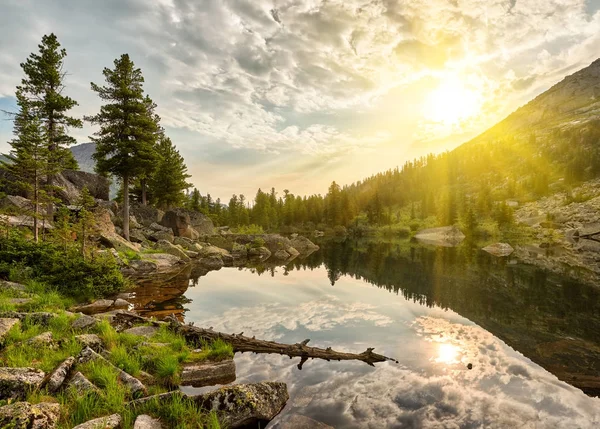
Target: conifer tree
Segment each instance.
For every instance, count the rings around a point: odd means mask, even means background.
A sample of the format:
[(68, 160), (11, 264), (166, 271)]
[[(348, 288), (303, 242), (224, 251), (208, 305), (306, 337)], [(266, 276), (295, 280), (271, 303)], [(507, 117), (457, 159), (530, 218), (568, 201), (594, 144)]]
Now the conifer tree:
[[(76, 143), (75, 139), (68, 135), (69, 128), (82, 128), (82, 121), (67, 114), (69, 110), (78, 105), (76, 101), (63, 94), (65, 88), (64, 81), (66, 74), (63, 67), (66, 50), (62, 48), (56, 36), (52, 34), (43, 36), (39, 49), (39, 53), (32, 53), (21, 66), (25, 74), (20, 86), (16, 89), (28, 103), (31, 114), (38, 118), (43, 128), (43, 138), (49, 151), (47, 173), (47, 181), (52, 185), (53, 177), (65, 169), (77, 169), (77, 163), (68, 148), (69, 145)], [(51, 202), (48, 206), (49, 215), (53, 210)]]
[(187, 172), (187, 168), (183, 158), (176, 149), (172, 142), (168, 137), (162, 136), (156, 148), (159, 156), (158, 164), (155, 172), (151, 179), (151, 185), (152, 193), (157, 205), (162, 208), (170, 208), (176, 206), (181, 205), (185, 199), (184, 191), (192, 185), (186, 181), (190, 176)]
[(104, 174), (109, 173), (119, 177), (123, 184), (123, 236), (129, 240), (129, 187), (132, 180), (146, 173), (150, 164), (156, 163), (157, 157), (155, 142), (159, 127), (154, 117), (149, 114), (148, 97), (144, 97), (143, 88), (144, 79), (140, 69), (135, 67), (128, 54), (124, 54), (114, 61), (114, 69), (105, 68), (103, 72), (106, 82), (105, 87), (91, 83), (92, 90), (106, 103), (101, 108), (99, 113), (85, 119), (101, 127), (92, 139), (97, 144), (94, 156), (97, 171)]
[(49, 165), (50, 151), (45, 140), (41, 122), (31, 109), (31, 105), (19, 88), (16, 94), (19, 111), (14, 118), (14, 132), (15, 138), (10, 142), (11, 152), (7, 156), (7, 161), (3, 161), (2, 165), (16, 181), (15, 185), (29, 195), (33, 204), (33, 213), (30, 213), (33, 219), (34, 241), (39, 241), (39, 230), (40, 204), (47, 201), (44, 182), (49, 172)]

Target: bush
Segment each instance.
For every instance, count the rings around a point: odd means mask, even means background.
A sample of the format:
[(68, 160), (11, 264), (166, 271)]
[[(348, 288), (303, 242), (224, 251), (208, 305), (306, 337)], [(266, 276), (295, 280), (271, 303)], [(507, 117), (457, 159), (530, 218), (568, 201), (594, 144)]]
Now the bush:
[(264, 230), (263, 230), (262, 226), (252, 224), (250, 225), (244, 226), (240, 226), (235, 229), (235, 232), (239, 234), (245, 234), (249, 235), (256, 234), (264, 234)]
[(256, 237), (250, 244), (250, 248), (258, 248), (266, 246), (264, 245), (266, 244), (264, 239), (260, 237)]
[(45, 283), (61, 294), (79, 298), (93, 298), (103, 296), (117, 292), (123, 289), (125, 285), (125, 281), (112, 255), (108, 253), (96, 254), (86, 260), (77, 249), (73, 247), (65, 249), (61, 246), (52, 243), (44, 242), (36, 243), (26, 239), (19, 234), (12, 234), (8, 238), (4, 237), (0, 238), (0, 277), (17, 280), (36, 280)]

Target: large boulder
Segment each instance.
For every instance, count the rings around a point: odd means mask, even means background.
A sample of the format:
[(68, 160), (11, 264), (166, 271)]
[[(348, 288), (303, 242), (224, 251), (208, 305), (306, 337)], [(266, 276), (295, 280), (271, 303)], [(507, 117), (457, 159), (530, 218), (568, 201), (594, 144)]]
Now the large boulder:
[(135, 217), (138, 222), (142, 225), (149, 228), (152, 224), (156, 223), (156, 224), (160, 223), (165, 213), (161, 210), (149, 205), (135, 204), (131, 204), (130, 211), (131, 215)]
[(223, 387), (215, 391), (191, 397), (201, 409), (217, 412), (221, 425), (231, 429), (261, 425), (272, 420), (283, 408), (289, 398), (286, 384), (279, 382), (263, 382), (252, 384), (242, 384)]
[(0, 399), (24, 399), (28, 393), (40, 387), (44, 379), (45, 375), (43, 371), (32, 368), (22, 368), (0, 367)]
[(116, 233), (112, 234), (102, 233), (99, 236), (99, 240), (101, 244), (108, 248), (112, 248), (120, 252), (127, 252), (129, 251), (138, 252), (141, 250), (141, 246), (137, 243), (133, 243), (125, 239)]
[(139, 274), (152, 273), (156, 272), (157, 273), (168, 272), (184, 262), (179, 257), (166, 253), (153, 253), (149, 254), (141, 254), (141, 260), (135, 260), (130, 262), (130, 266), (135, 272)]
[(181, 247), (173, 244), (166, 240), (159, 240), (156, 244), (154, 248), (162, 252), (176, 256), (182, 260), (186, 262), (190, 261), (189, 257)]
[(181, 377), (181, 385), (187, 386), (198, 387), (210, 386), (218, 384), (225, 385), (233, 382), (236, 378), (236, 367), (233, 358), (218, 362), (201, 362), (184, 364)]
[(514, 252), (514, 248), (510, 244), (504, 243), (497, 243), (484, 247), (482, 250), (494, 256), (499, 257), (504, 257), (508, 256)]
[[(109, 200), (109, 195), (110, 181), (105, 177), (95, 174), (82, 171), (66, 170), (56, 176), (55, 184), (68, 189), (68, 197), (65, 189), (65, 196), (69, 199), (64, 199), (65, 202), (70, 203), (74, 203), (80, 195), (81, 190), (85, 187), (87, 187), (90, 195), (96, 199), (103, 200)], [(63, 195), (60, 190), (58, 192), (58, 197), (62, 199)]]
[(168, 230), (164, 231), (156, 231), (152, 233), (152, 234), (148, 236), (148, 240), (152, 241), (153, 242), (157, 242), (161, 240), (165, 240), (169, 242), (169, 243), (173, 243), (175, 237), (172, 231)]
[(0, 427), (14, 429), (52, 429), (56, 427), (60, 414), (60, 405), (57, 403), (42, 402), (37, 404), (33, 404), (26, 402), (18, 402), (0, 407)]
[(271, 255), (271, 253), (269, 249), (265, 247), (261, 246), (262, 247), (254, 247), (249, 249), (247, 254), (249, 259), (257, 260), (260, 261), (264, 261), (268, 259)]
[(422, 243), (445, 247), (453, 247), (458, 245), (464, 240), (465, 236), (456, 226), (446, 226), (444, 227), (432, 228), (419, 231), (415, 236), (416, 239)]
[(0, 199), (0, 210), (5, 213), (11, 214), (15, 214), (32, 213), (34, 210), (34, 204), (29, 200), (21, 196), (15, 195), (8, 195)]
[(48, 374), (44, 380), (43, 385), (46, 388), (48, 392), (52, 394), (58, 391), (62, 386), (69, 374), (72, 368), (75, 363), (75, 357), (69, 357), (64, 361), (57, 366), (52, 372)]
[(0, 318), (0, 343), (2, 343), (4, 338), (6, 335), (11, 329), (14, 326), (19, 322), (19, 319), (15, 318)]
[(155, 419), (148, 415), (140, 415), (136, 418), (133, 429), (160, 429), (163, 427), (159, 419)]
[(192, 239), (197, 239), (199, 235), (209, 235), (214, 233), (214, 226), (212, 220), (206, 216), (200, 213), (180, 208), (168, 210), (163, 217), (160, 223), (162, 225), (171, 228), (175, 236), (185, 237)]
[(319, 250), (319, 246), (315, 244), (307, 238), (303, 236), (296, 236), (291, 239), (291, 246), (297, 250), (301, 255), (305, 256), (317, 250)]

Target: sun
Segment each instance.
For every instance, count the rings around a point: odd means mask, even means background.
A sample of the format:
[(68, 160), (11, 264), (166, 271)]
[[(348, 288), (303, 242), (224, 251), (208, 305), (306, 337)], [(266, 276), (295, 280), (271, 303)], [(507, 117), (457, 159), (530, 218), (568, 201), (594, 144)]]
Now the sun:
[(446, 343), (440, 343), (438, 350), (438, 355), (435, 361), (439, 363), (452, 364), (457, 363), (461, 351), (460, 348), (454, 345)]
[(477, 115), (480, 110), (482, 102), (480, 94), (476, 91), (464, 83), (464, 81), (457, 76), (451, 75), (442, 79), (438, 86), (429, 93), (425, 101), (423, 114), (427, 120), (449, 126), (453, 126), (458, 125), (462, 122)]

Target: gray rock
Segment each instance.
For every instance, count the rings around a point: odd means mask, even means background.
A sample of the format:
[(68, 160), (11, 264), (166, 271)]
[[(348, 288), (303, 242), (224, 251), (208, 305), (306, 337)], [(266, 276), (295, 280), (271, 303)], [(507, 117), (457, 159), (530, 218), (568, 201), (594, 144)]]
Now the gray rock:
[(0, 342), (2, 342), (7, 333), (11, 330), (12, 327), (16, 325), (19, 321), (19, 319), (17, 318), (0, 318)]
[(456, 226), (448, 226), (444, 227), (432, 228), (419, 231), (415, 236), (416, 239), (422, 243), (445, 247), (453, 247), (458, 245), (464, 240), (465, 236)]
[(199, 235), (210, 235), (214, 233), (214, 225), (211, 219), (201, 213), (181, 208), (168, 210), (165, 214), (161, 222), (161, 225), (168, 227), (172, 230), (175, 236), (197, 239)]
[(29, 339), (26, 343), (30, 345), (38, 345), (44, 347), (50, 347), (50, 348), (54, 346), (53, 336), (52, 332), (48, 331), (36, 336)]
[(176, 396), (184, 396), (182, 390), (176, 390), (164, 393), (145, 397), (139, 398), (129, 402), (126, 406), (133, 408), (141, 406), (147, 403), (156, 401), (157, 402), (162, 402), (170, 399)]
[(155, 249), (165, 253), (170, 254), (177, 257), (186, 262), (190, 261), (190, 259), (182, 248), (171, 243), (165, 240), (160, 240), (155, 244)]
[(96, 174), (78, 170), (63, 170), (56, 178), (55, 186), (65, 188), (58, 191), (57, 196), (69, 204), (75, 204), (83, 187), (87, 187), (92, 197), (96, 199), (105, 200), (109, 200), (109, 192), (110, 182), (108, 178)]
[(76, 426), (72, 429), (114, 429), (120, 427), (122, 420), (121, 416), (118, 414), (112, 414), (112, 415), (94, 419)]
[(494, 256), (500, 257), (504, 257), (508, 256), (514, 252), (514, 248), (506, 243), (497, 243), (484, 247), (482, 250)]
[(161, 429), (162, 425), (158, 419), (154, 419), (147, 415), (140, 415), (136, 418), (133, 429)]
[(130, 303), (127, 301), (121, 298), (117, 298), (119, 299), (116, 299), (111, 307), (111, 308), (116, 309), (125, 309), (129, 308)]
[(0, 290), (9, 290), (19, 292), (25, 292), (26, 288), (24, 285), (18, 283), (2, 280), (0, 280)]
[(230, 429), (246, 426), (255, 425), (259, 422), (270, 421), (282, 410), (289, 398), (286, 384), (279, 382), (261, 382), (263, 383), (232, 385), (223, 387), (215, 391), (191, 397), (199, 407), (208, 411), (218, 411), (221, 424)]
[(154, 231), (170, 231), (172, 232), (171, 228), (170, 228), (163, 226), (156, 222), (154, 222), (149, 225), (149, 228)]
[(129, 251), (138, 252), (140, 251), (141, 247), (138, 243), (133, 243), (126, 240), (122, 237), (116, 233), (112, 234), (108, 233), (101, 233), (98, 238), (102, 245), (108, 248), (112, 248), (118, 251), (125, 252)]
[(103, 312), (107, 310), (113, 306), (114, 300), (105, 299), (101, 299), (88, 304), (75, 307), (72, 311), (82, 313), (87, 315), (92, 314)]
[(158, 333), (159, 328), (155, 326), (139, 326), (131, 328), (130, 328), (122, 332), (133, 335), (142, 336), (148, 338), (152, 337), (157, 331)]
[(72, 368), (75, 363), (75, 357), (69, 357), (55, 368), (53, 371), (46, 376), (42, 384), (51, 394), (57, 392), (63, 384), (65, 380), (68, 376)]
[(32, 368), (22, 368), (0, 367), (0, 399), (24, 399), (29, 392), (40, 387), (44, 379), (45, 375), (43, 371)]
[(307, 238), (302, 236), (297, 236), (291, 239), (291, 243), (292, 247), (298, 251), (300, 255), (308, 255), (319, 249), (319, 246), (315, 244)]
[(236, 367), (233, 359), (216, 362), (204, 362), (185, 364), (182, 369), (181, 384), (185, 386), (199, 387), (210, 386), (218, 384), (229, 384), (236, 380)]
[(73, 376), (68, 382), (68, 386), (73, 388), (79, 395), (84, 395), (92, 392), (96, 393), (100, 393), (100, 389), (98, 388), (90, 381), (80, 372), (76, 372)]
[(73, 321), (71, 325), (74, 330), (82, 331), (90, 329), (94, 327), (98, 324), (98, 320), (95, 318), (87, 315), (81, 314), (80, 317)]
[(225, 265), (222, 258), (220, 256), (214, 255), (215, 256), (203, 257), (203, 258), (199, 260), (199, 264), (203, 267), (209, 270), (218, 270), (224, 266)]
[(81, 351), (78, 360), (79, 363), (84, 363), (92, 361), (99, 360), (114, 367), (118, 374), (118, 378), (129, 390), (134, 397), (139, 396), (143, 396), (147, 394), (147, 389), (141, 381), (115, 366), (102, 356), (88, 347)]
[(132, 261), (131, 266), (139, 273), (148, 273), (153, 272), (162, 273), (171, 271), (184, 263), (179, 257), (165, 253), (154, 253), (150, 254), (142, 254), (142, 260), (138, 261)]
[(274, 427), (274, 429), (334, 429), (333, 427), (305, 416), (298, 414), (288, 414), (279, 421)]
[(148, 238), (149, 240), (154, 242), (158, 242), (162, 240), (167, 241), (170, 243), (174, 243), (174, 234), (170, 231), (158, 231), (151, 234)]
[(271, 256), (271, 252), (265, 247), (259, 247), (257, 248), (250, 248), (248, 251), (248, 258), (263, 261), (267, 259)]
[(52, 429), (56, 427), (60, 414), (60, 405), (57, 403), (52, 403), (44, 402), (36, 404), (32, 404), (27, 402), (18, 402), (0, 407), (0, 427), (8, 429)]
[(192, 239), (184, 237), (175, 237), (173, 241), (173, 244), (182, 246), (184, 249), (189, 250), (195, 251), (197, 250), (194, 245), (194, 241)]
[(100, 353), (104, 348), (104, 344), (99, 336), (95, 334), (83, 334), (81, 335), (76, 335), (75, 338), (83, 347), (88, 347), (96, 352)]
[(31, 313), (25, 312), (5, 311), (0, 313), (0, 318), (15, 318), (21, 321), (27, 318), (31, 323), (40, 325), (44, 326), (48, 325), (49, 321), (54, 318), (57, 314), (46, 312), (35, 312)]
[(274, 259), (280, 261), (286, 261), (291, 258), (291, 255), (286, 251), (282, 249), (281, 249), (272, 254), (272, 259)]
[(142, 229), (131, 229), (130, 232), (129, 237), (131, 242), (136, 243), (145, 243), (148, 239), (146, 235), (143, 231)]
[(195, 259), (199, 257), (199, 252), (189, 250), (185, 250), (186, 255), (190, 258), (193, 259)]

